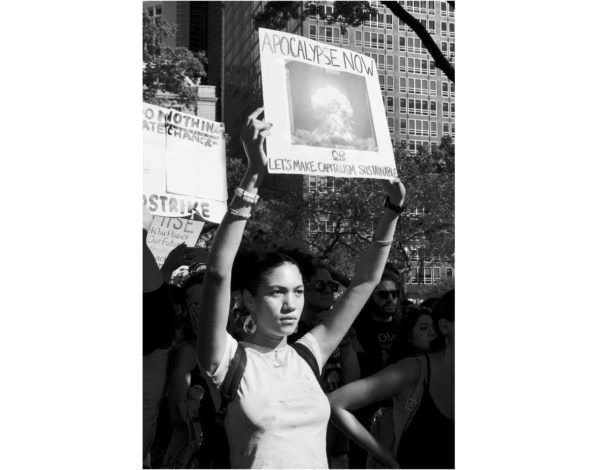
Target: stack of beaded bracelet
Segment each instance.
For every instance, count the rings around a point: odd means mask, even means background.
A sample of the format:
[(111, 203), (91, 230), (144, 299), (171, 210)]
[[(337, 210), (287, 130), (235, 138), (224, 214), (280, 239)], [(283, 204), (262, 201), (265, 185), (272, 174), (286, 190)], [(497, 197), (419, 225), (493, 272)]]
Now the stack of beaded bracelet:
[[(238, 198), (242, 199), (246, 203), (252, 205), (256, 204), (259, 198), (258, 194), (254, 194), (247, 191), (239, 187), (235, 189), (234, 198)], [(250, 213), (246, 214), (242, 214), (240, 211), (229, 206), (229, 213), (233, 216), (248, 220), (251, 215)]]

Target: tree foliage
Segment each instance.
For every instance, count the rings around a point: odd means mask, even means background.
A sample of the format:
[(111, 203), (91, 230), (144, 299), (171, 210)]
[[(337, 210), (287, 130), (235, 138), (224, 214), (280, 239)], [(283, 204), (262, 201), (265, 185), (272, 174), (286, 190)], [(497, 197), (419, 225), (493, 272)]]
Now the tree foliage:
[(166, 44), (166, 40), (175, 36), (176, 27), (162, 17), (152, 18), (144, 10), (143, 19), (143, 60), (144, 64), (143, 81), (143, 101), (161, 106), (168, 106), (171, 101), (165, 94), (172, 94), (177, 96), (177, 100), (186, 107), (196, 109), (198, 98), (197, 87), (206, 75), (206, 67), (207, 61), (205, 52), (194, 53), (184, 47), (171, 47)]
[[(255, 26), (281, 30), (285, 28), (290, 19), (303, 20), (310, 16), (315, 16), (329, 24), (339, 23), (342, 34), (346, 34), (348, 27), (356, 27), (370, 20), (372, 16), (377, 14), (377, 9), (372, 7), (369, 1), (334, 1), (332, 13), (327, 13), (324, 3), (310, 2), (271, 1), (266, 3), (264, 10), (254, 15)], [(399, 2), (389, 1), (381, 1), (385, 6), (398, 18), (414, 31), (433, 58), (436, 66), (453, 82), (455, 81), (454, 68), (448, 59), (443, 54), (427, 30), (420, 21), (403, 8)], [(450, 6), (454, 10), (454, 2), (448, 2)]]
[[(385, 193), (381, 182), (371, 179), (335, 178), (332, 187), (328, 187), (326, 179), (320, 179), (316, 191), (309, 191), (300, 175), (270, 175), (266, 177), (261, 190), (261, 199), (247, 225), (243, 243), (247, 248), (264, 249), (284, 246), (312, 252), (319, 261), (329, 265), (336, 279), (347, 285), (349, 275), (353, 272), (358, 258), (370, 240), (382, 210)], [(406, 147), (395, 148), (395, 159), (402, 180), (407, 190), (406, 206), (388, 259), (404, 272), (412, 267), (408, 250), (417, 248), (420, 259), (439, 257), (447, 261), (454, 261), (454, 145), (450, 137), (445, 136), (437, 148), (419, 147), (417, 153), (410, 153)], [(242, 159), (228, 159), (227, 165), (229, 194), (242, 178), (247, 165)]]

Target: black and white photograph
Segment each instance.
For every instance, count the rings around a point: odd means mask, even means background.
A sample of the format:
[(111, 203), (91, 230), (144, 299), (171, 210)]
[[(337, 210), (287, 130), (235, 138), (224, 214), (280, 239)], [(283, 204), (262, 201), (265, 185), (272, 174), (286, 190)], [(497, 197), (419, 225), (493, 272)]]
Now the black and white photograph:
[[(194, 151), (181, 157), (171, 141), (161, 148), (170, 170), (193, 189), (201, 178), (217, 181), (222, 174), (196, 162), (196, 153), (211, 150), (204, 126), (224, 128), (227, 205), (217, 219), (202, 206), (175, 202), (144, 198), (143, 213), (143, 462), (144, 468), (455, 468), (454, 311), (455, 268), (454, 237), (455, 100), (454, 79), (455, 34), (453, 5), (446, 2), (400, 2), (389, 6), (373, 2), (143, 2), (144, 106), (171, 117), (180, 134), (163, 136), (160, 128), (143, 129), (152, 142), (189, 139)], [(280, 153), (274, 142), (287, 142), (290, 153)], [(150, 179), (145, 179), (144, 194), (151, 194)], [(413, 31), (410, 20), (427, 27)], [(437, 45), (426, 47), (425, 35)]]
[(342, 71), (333, 71), (296, 61), (289, 61), (286, 65), (286, 72), (290, 105), (290, 117), (292, 144), (320, 147), (377, 151), (377, 143), (367, 94), (366, 79), (362, 76)]

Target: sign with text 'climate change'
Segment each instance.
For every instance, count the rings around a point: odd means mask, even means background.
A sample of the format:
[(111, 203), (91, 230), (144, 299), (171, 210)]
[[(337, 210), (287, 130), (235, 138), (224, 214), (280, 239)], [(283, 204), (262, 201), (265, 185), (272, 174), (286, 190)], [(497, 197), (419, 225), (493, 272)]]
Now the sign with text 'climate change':
[(328, 44), (324, 44), (296, 35), (259, 28), (259, 40), (265, 120), (274, 124), (267, 139), (268, 169), (270, 173), (302, 174), (328, 176), (388, 179), (398, 177), (380, 87), (376, 64), (373, 59), (364, 55)]
[(187, 216), (195, 210), (203, 219), (220, 224), (226, 210), (227, 193), (225, 161), (225, 146), (224, 129), (222, 124), (178, 111), (144, 103), (143, 108), (143, 131), (144, 141), (143, 192), (144, 204), (152, 214), (169, 217), (178, 217)]

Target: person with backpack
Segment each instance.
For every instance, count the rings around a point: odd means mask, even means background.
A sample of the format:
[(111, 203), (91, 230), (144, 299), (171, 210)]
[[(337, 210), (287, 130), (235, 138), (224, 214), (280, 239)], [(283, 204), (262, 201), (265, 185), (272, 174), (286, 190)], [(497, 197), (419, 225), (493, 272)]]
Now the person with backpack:
[[(314, 327), (290, 347), (286, 338), (296, 330), (304, 303), (304, 279), (295, 259), (279, 252), (262, 253), (254, 259), (243, 282), (242, 295), (253, 319), (246, 325), (249, 335), (244, 342), (237, 342), (226, 330), (229, 315), (232, 268), (250, 212), (258, 199), (257, 191), (266, 173), (267, 158), (264, 149), (264, 142), (272, 126), (259, 119), (263, 108), (258, 108), (248, 117), (242, 132), (242, 143), (248, 159), (248, 168), (217, 231), (209, 256), (202, 292), (202, 313), (199, 317), (197, 350), (198, 362), (206, 377), (218, 411), (217, 415), (222, 417), (230, 448), (231, 468), (327, 468), (326, 431), (330, 413), (328, 400), (317, 379), (323, 365), (344, 337), (381, 276), (389, 251), (405, 192), (400, 181), (388, 182), (388, 199), (372, 241), (358, 264), (351, 283), (325, 320)], [(237, 377), (227, 373), (233, 367)], [(237, 387), (230, 388), (230, 384), (237, 382)]]
[[(432, 309), (438, 332), (438, 336), (430, 354), (402, 360), (371, 376), (344, 386), (329, 395), (332, 417), (337, 426), (388, 468), (419, 468), (442, 469), (454, 468), (454, 289), (439, 299)], [(394, 398), (393, 416), (394, 442), (393, 448), (387, 447), (373, 436), (352, 414), (352, 410), (390, 397)]]

